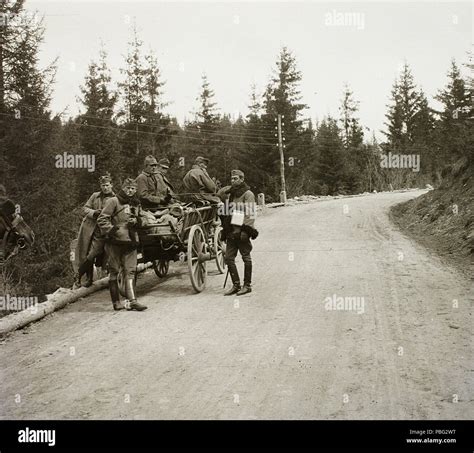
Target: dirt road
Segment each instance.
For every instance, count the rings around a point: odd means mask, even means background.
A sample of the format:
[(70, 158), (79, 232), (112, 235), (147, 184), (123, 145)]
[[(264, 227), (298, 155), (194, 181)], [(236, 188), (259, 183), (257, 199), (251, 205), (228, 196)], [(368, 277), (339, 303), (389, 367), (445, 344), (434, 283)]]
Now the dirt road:
[(221, 296), (224, 276), (217, 274), (212, 263), (206, 291), (194, 295), (184, 265), (176, 263), (170, 267), (170, 276), (160, 282), (151, 270), (139, 279), (139, 299), (150, 307), (146, 312), (112, 312), (107, 290), (75, 303), (28, 328), (24, 333), (17, 331), (0, 344), (0, 417), (20, 419), (322, 419), (473, 419), (474, 372), (470, 282), (403, 235), (388, 221), (388, 207), (418, 195), (422, 192), (406, 192), (325, 201), (272, 210), (257, 220), (261, 235), (254, 244), (254, 293), (238, 298)]

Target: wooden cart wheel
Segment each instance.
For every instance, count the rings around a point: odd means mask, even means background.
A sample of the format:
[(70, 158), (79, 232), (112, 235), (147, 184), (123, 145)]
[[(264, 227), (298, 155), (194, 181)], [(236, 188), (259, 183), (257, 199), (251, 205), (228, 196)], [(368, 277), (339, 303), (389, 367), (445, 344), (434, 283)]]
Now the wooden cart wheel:
[(226, 265), (225, 260), (225, 252), (226, 246), (225, 242), (221, 239), (222, 231), (222, 227), (217, 226), (214, 233), (214, 251), (216, 255), (215, 259), (218, 271), (222, 274), (225, 272)]
[[(123, 269), (121, 268), (117, 276), (117, 280), (120, 294), (124, 297), (126, 298), (127, 297), (125, 285), (125, 281), (123, 273)], [(134, 290), (136, 291), (137, 276), (138, 272), (135, 272), (134, 279)]]
[(153, 268), (157, 276), (161, 278), (165, 277), (167, 275), (169, 268), (169, 260), (161, 259), (157, 260), (153, 260), (152, 262)]
[(207, 274), (206, 262), (210, 256), (207, 250), (207, 245), (205, 239), (204, 233), (199, 225), (193, 225), (189, 234), (187, 248), (187, 256), (188, 266), (191, 282), (193, 287), (196, 292), (202, 292), (205, 286)]

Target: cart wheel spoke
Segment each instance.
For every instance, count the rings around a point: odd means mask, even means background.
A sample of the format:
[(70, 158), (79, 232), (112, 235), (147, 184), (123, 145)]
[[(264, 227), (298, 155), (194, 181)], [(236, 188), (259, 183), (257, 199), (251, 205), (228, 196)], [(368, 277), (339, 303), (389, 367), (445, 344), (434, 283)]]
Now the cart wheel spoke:
[(191, 282), (193, 287), (196, 292), (200, 292), (204, 289), (206, 280), (206, 269), (205, 262), (200, 262), (199, 259), (202, 254), (206, 251), (205, 244), (205, 237), (200, 226), (201, 225), (192, 225), (188, 238), (187, 251), (188, 266)]
[(165, 276), (168, 272), (169, 268), (169, 261), (165, 259), (161, 259), (157, 260), (152, 260), (153, 268), (157, 276), (161, 278)]
[(225, 245), (221, 238), (222, 231), (222, 227), (218, 226), (215, 228), (213, 244), (215, 255), (215, 260), (217, 268), (220, 273), (224, 273), (226, 266), (225, 262), (224, 249)]

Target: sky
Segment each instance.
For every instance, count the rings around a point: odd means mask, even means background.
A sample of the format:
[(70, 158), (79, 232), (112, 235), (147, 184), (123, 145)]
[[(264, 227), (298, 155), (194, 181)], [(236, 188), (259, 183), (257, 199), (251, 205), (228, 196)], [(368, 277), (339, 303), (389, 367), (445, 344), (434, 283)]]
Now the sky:
[(418, 86), (422, 87), (433, 107), (439, 106), (432, 98), (447, 83), (446, 75), (453, 57), (459, 64), (467, 62), (473, 36), (473, 10), (471, 2), (421, 2), (379, 1), (375, 2), (269, 1), (224, 2), (220, 1), (89, 1), (26, 0), (26, 9), (44, 15), (46, 31), (39, 64), (44, 66), (59, 56), (55, 89), (51, 106), (54, 111), (76, 116), (80, 107), (77, 101), (90, 59), (97, 59), (101, 41), (105, 47), (114, 82), (119, 81), (131, 32), (131, 23), (135, 22), (146, 51), (154, 50), (165, 82), (163, 99), (170, 103), (165, 110), (181, 122), (197, 109), (202, 74), (206, 72), (220, 113), (247, 115), (252, 83), (262, 93), (270, 77), (281, 47), (285, 46), (293, 52), (303, 77), (300, 87), (302, 99), (309, 107), (303, 117), (320, 120), (326, 115), (337, 116), (344, 84), (348, 83), (359, 103), (359, 116), (369, 138), (373, 133), (380, 139), (392, 85), (404, 61), (408, 62)]

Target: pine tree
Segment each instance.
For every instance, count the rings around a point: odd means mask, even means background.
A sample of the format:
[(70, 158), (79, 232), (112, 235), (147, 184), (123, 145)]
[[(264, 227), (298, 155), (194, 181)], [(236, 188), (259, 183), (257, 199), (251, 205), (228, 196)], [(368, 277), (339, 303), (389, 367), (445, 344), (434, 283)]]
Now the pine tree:
[(318, 149), (319, 156), (318, 167), (319, 173), (320, 193), (324, 195), (329, 194), (334, 194), (345, 191), (346, 187), (344, 182), (345, 178), (344, 158), (343, 149), (344, 149), (339, 128), (335, 119), (328, 117), (322, 121), (316, 134), (316, 145)]
[(248, 106), (249, 112), (246, 116), (246, 120), (242, 125), (242, 140), (244, 143), (242, 147), (242, 151), (235, 156), (236, 163), (238, 168), (245, 172), (247, 182), (251, 185), (253, 190), (257, 192), (266, 192), (266, 188), (268, 184), (268, 173), (265, 167), (265, 151), (268, 147), (266, 140), (265, 132), (263, 132), (264, 124), (261, 116), (262, 112), (262, 105), (255, 84), (251, 85), (250, 102)]
[(464, 155), (468, 155), (470, 151), (468, 143), (468, 137), (473, 124), (470, 124), (470, 119), (472, 108), (470, 93), (465, 81), (462, 77), (459, 68), (453, 59), (448, 75), (448, 82), (445, 88), (439, 91), (435, 97), (443, 106), (443, 110), (437, 113), (440, 115), (440, 123), (437, 129), (438, 142), (441, 152), (441, 157), (445, 164), (451, 163), (456, 159)]
[(16, 188), (20, 179), (30, 174), (38, 163), (43, 157), (38, 151), (46, 136), (47, 124), (49, 117), (48, 106), (50, 101), (56, 69), (56, 60), (44, 68), (39, 68), (39, 50), (44, 34), (44, 25), (37, 15), (27, 14), (23, 7), (23, 1), (17, 2), (1, 2), (0, 7), (3, 22), (0, 31), (0, 145), (7, 163), (15, 169), (13, 173), (7, 173), (0, 169), (2, 178), (12, 190)]
[[(39, 54), (44, 35), (44, 26), (35, 13), (27, 15), (23, 8), (23, 2), (17, 2), (14, 16), (9, 17), (1, 37), (8, 36), (8, 43), (2, 43), (2, 104), (3, 114), (0, 146), (4, 153), (5, 168), (0, 168), (2, 181), (6, 185), (9, 196), (20, 205), (22, 215), (36, 233), (35, 247), (18, 255), (10, 264), (16, 282), (22, 280), (33, 294), (41, 295), (53, 291), (56, 284), (69, 273), (68, 255), (65, 251), (69, 244), (72, 223), (68, 215), (77, 201), (74, 170), (64, 170), (55, 167), (55, 154), (71, 150), (70, 144), (65, 141), (59, 117), (51, 118), (48, 110), (56, 68), (54, 62), (44, 68), (39, 67)], [(3, 2), (1, 6), (3, 14), (12, 12), (11, 3)], [(56, 275), (56, 281), (52, 281), (51, 275)]]
[[(437, 165), (438, 158), (434, 138), (434, 121), (433, 112), (422, 89), (417, 89), (410, 68), (405, 61), (400, 77), (394, 83), (391, 95), (392, 102), (386, 115), (387, 119), (386, 125), (388, 130), (384, 133), (387, 137), (387, 143), (381, 145), (385, 152), (404, 154), (419, 154), (422, 164), (422, 170), (426, 172), (432, 172)], [(413, 174), (407, 173), (406, 183), (413, 180)], [(396, 184), (404, 182), (399, 178)]]
[(201, 91), (197, 99), (199, 103), (199, 108), (196, 114), (196, 123), (200, 126), (212, 130), (217, 123), (219, 118), (216, 107), (216, 102), (214, 102), (214, 91), (210, 88), (210, 84), (206, 74), (202, 74), (202, 80)]
[(15, 66), (16, 54), (18, 47), (18, 28), (10, 24), (11, 18), (18, 17), (23, 8), (24, 0), (5, 0), (0, 3), (0, 17), (2, 22), (0, 28), (0, 114), (5, 113), (7, 100), (7, 96), (11, 96), (13, 91), (10, 83), (15, 80), (10, 78), (10, 74)]
[(346, 149), (355, 148), (362, 144), (363, 140), (363, 130), (359, 123), (359, 120), (356, 116), (359, 106), (359, 102), (354, 100), (352, 91), (347, 84), (344, 86), (343, 97), (339, 109), (340, 113), (340, 117), (339, 121), (341, 124), (343, 144)]
[(255, 84), (252, 84), (251, 89), (250, 99), (249, 112), (246, 118), (249, 120), (260, 117), (262, 112), (262, 106), (261, 102), (257, 93), (257, 89)]
[(469, 115), (471, 101), (468, 88), (454, 59), (451, 62), (451, 67), (447, 74), (448, 78), (448, 82), (445, 88), (439, 91), (435, 98), (437, 100), (443, 104), (443, 110), (439, 113), (442, 121), (451, 123), (453, 119), (466, 119)]
[(142, 165), (143, 144), (145, 135), (147, 135), (148, 129), (140, 126), (146, 121), (145, 113), (146, 109), (144, 91), (145, 93), (145, 70), (143, 66), (142, 50), (143, 42), (139, 37), (135, 24), (132, 29), (132, 37), (128, 44), (129, 48), (125, 61), (125, 67), (120, 70), (125, 79), (118, 83), (120, 95), (121, 105), (117, 117), (120, 122), (120, 126), (121, 154), (123, 163), (127, 176), (132, 176), (138, 173)]
[(469, 121), (472, 127), (468, 128), (467, 144), (467, 148), (470, 149), (470, 153), (468, 153), (468, 158), (470, 162), (471, 166), (474, 166), (474, 131), (472, 126), (472, 122), (474, 119), (474, 55), (472, 52), (468, 52), (468, 62), (463, 65), (468, 69), (468, 74), (466, 78), (466, 84), (470, 98), (470, 104)]
[(107, 55), (104, 49), (100, 49), (99, 62), (92, 61), (89, 65), (84, 84), (81, 88), (82, 98), (78, 99), (84, 107), (84, 112), (76, 120), (76, 124), (79, 124), (81, 152), (85, 154), (93, 154), (95, 158), (95, 172), (86, 172), (80, 175), (81, 199), (86, 199), (98, 186), (97, 181), (98, 177), (108, 171), (114, 176), (116, 181), (122, 174), (117, 126), (114, 120), (114, 112), (117, 100), (117, 95), (111, 88), (111, 75), (107, 63)]
[(388, 132), (383, 132), (387, 137), (391, 149), (402, 154), (409, 153), (410, 147), (413, 143), (415, 125), (416, 121), (415, 117), (419, 107), (419, 94), (416, 89), (413, 76), (407, 63), (405, 62), (399, 78), (393, 85), (392, 94), (392, 103), (386, 116), (388, 120), (386, 124), (388, 128)]
[(403, 147), (405, 131), (404, 130), (404, 122), (403, 111), (400, 98), (398, 81), (395, 81), (392, 87), (391, 96), (392, 105), (387, 106), (389, 111), (386, 114), (387, 122), (383, 123), (387, 126), (387, 132), (382, 131), (386, 136), (388, 140), (388, 145), (391, 150), (399, 150)]
[(219, 173), (224, 172), (225, 158), (223, 148), (223, 137), (218, 134), (221, 121), (227, 122), (231, 119), (222, 117), (218, 113), (217, 104), (214, 99), (215, 93), (211, 87), (206, 74), (203, 74), (201, 80), (201, 87), (200, 92), (196, 100), (198, 104), (197, 110), (194, 113), (194, 120), (185, 125), (185, 131), (188, 137), (189, 148), (188, 149), (189, 159), (192, 160), (198, 155), (206, 157), (210, 159), (209, 170), (210, 174)]
[(169, 154), (171, 146), (170, 136), (174, 133), (169, 127), (171, 119), (161, 111), (167, 105), (162, 101), (163, 89), (164, 85), (155, 55), (150, 53), (143, 57), (143, 42), (139, 37), (135, 26), (132, 31), (132, 36), (125, 62), (125, 68), (121, 69), (124, 79), (119, 85), (121, 100), (121, 106), (118, 117), (121, 122), (120, 127), (122, 134), (122, 158), (128, 175), (136, 175), (142, 168), (144, 157), (150, 153), (159, 157)]
[(272, 196), (276, 197), (280, 190), (280, 183), (279, 166), (280, 158), (276, 145), (278, 140), (274, 137), (276, 122), (278, 114), (282, 115), (282, 133), (285, 144), (285, 156), (293, 159), (298, 165), (286, 167), (285, 172), (289, 187), (302, 176), (305, 163), (302, 157), (301, 135), (302, 131), (302, 111), (308, 107), (301, 100), (299, 85), (302, 79), (302, 74), (297, 68), (295, 56), (284, 46), (280, 52), (271, 78), (264, 93), (263, 100), (263, 108), (264, 112), (262, 116), (265, 140), (268, 145), (262, 151), (262, 165), (269, 174), (266, 189)]
[(176, 125), (173, 125), (172, 119), (168, 114), (164, 113), (164, 109), (168, 106), (168, 103), (163, 101), (163, 97), (164, 93), (163, 88), (165, 83), (162, 79), (162, 74), (155, 54), (151, 52), (145, 56), (145, 123), (144, 123), (150, 133), (145, 137), (149, 143), (149, 149), (151, 146), (151, 154), (161, 157), (169, 157), (172, 161), (173, 157), (171, 150), (171, 139), (177, 132)]
[(420, 155), (421, 165), (421, 170), (425, 172), (433, 174), (437, 166), (437, 161), (436, 148), (434, 140), (435, 121), (433, 116), (433, 112), (429, 105), (425, 94), (421, 88), (418, 94), (418, 102), (417, 111), (415, 115), (415, 119), (413, 131), (413, 143), (412, 154), (416, 154)]

